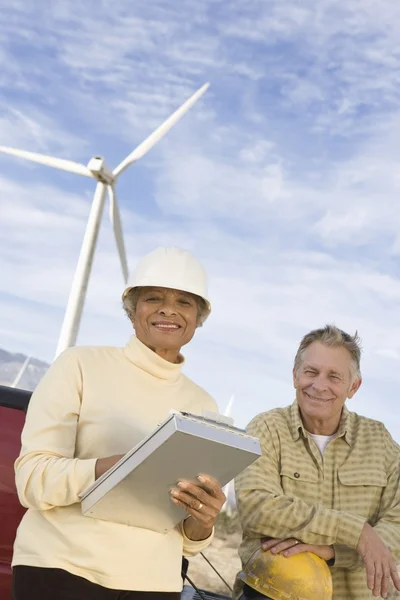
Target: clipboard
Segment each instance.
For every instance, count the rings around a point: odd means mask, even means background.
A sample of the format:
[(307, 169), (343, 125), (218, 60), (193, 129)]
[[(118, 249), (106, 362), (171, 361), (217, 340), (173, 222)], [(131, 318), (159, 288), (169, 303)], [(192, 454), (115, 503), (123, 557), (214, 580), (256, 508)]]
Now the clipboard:
[(259, 440), (246, 434), (244, 430), (211, 418), (203, 417), (181, 412), (174, 412), (153, 431), (122, 458), (81, 495), (81, 508), (84, 516), (152, 530), (164, 534), (171, 530), (188, 515), (185, 511), (173, 503), (170, 497), (170, 490), (175, 487), (179, 479), (195, 480), (200, 472), (215, 477), (223, 487), (260, 456), (261, 450)]

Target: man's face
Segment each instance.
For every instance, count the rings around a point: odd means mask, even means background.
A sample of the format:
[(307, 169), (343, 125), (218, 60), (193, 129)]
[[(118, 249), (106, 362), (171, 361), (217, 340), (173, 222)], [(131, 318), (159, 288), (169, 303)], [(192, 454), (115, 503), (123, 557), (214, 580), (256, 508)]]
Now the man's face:
[(153, 287), (143, 287), (140, 291), (137, 302), (135, 315), (132, 319), (137, 337), (143, 343), (156, 351), (161, 350), (169, 350), (179, 352), (182, 346), (188, 343), (192, 338), (197, 327), (198, 311), (198, 305), (195, 297), (191, 294), (173, 289)]
[(361, 379), (352, 382), (351, 365), (351, 355), (345, 347), (329, 347), (319, 342), (314, 342), (303, 352), (303, 359), (298, 370), (293, 370), (294, 384), (296, 391), (296, 397), (305, 427), (312, 433), (320, 433), (326, 435), (333, 434), (339, 423), (341, 414), (345, 401), (356, 393), (361, 383)]

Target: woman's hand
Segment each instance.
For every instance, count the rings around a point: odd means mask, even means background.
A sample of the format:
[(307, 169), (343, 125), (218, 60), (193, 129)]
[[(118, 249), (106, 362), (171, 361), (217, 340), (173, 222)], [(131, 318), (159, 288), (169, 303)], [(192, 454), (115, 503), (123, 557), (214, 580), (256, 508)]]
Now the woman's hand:
[(96, 480), (117, 463), (124, 455), (113, 455), (113, 456), (97, 459), (95, 467), (95, 478)]
[(217, 517), (226, 501), (226, 498), (218, 481), (207, 475), (199, 475), (196, 483), (185, 480), (179, 481), (177, 487), (171, 490), (171, 498), (173, 502), (185, 510), (191, 518), (184, 521), (184, 525), (185, 533), (189, 539), (196, 540), (200, 540), (205, 539), (210, 536)]

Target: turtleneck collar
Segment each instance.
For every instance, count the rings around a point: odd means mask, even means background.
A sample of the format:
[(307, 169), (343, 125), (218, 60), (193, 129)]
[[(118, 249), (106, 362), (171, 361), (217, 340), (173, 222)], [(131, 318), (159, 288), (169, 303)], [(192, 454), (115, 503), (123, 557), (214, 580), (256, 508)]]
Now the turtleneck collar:
[(179, 363), (172, 363), (159, 356), (145, 345), (133, 334), (124, 348), (124, 352), (128, 359), (138, 367), (156, 378), (165, 380), (172, 383), (179, 379), (183, 365), (185, 361), (183, 356), (179, 353)]

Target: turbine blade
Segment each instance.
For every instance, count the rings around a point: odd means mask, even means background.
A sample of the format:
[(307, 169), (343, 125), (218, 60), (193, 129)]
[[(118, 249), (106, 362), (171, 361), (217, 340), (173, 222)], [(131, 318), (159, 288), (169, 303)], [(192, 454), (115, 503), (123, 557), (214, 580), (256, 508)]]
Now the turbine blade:
[(48, 166), (70, 172), (89, 177), (93, 177), (92, 173), (87, 167), (82, 164), (71, 161), (45, 155), (22, 150), (0, 146), (0, 152), (1, 152)]
[(225, 410), (224, 415), (230, 417), (231, 415), (232, 408), (235, 398), (233, 394), (232, 396), (231, 396), (226, 409)]
[(119, 208), (114, 186), (109, 186), (110, 213), (110, 218), (113, 229), (118, 251), (125, 283), (127, 283), (129, 274), (127, 260), (123, 235), (122, 226)]
[(206, 91), (209, 87), (209, 83), (206, 83), (196, 92), (179, 108), (161, 125), (152, 133), (131, 153), (114, 169), (113, 174), (116, 177), (120, 175), (129, 165), (141, 158), (163, 137)]

